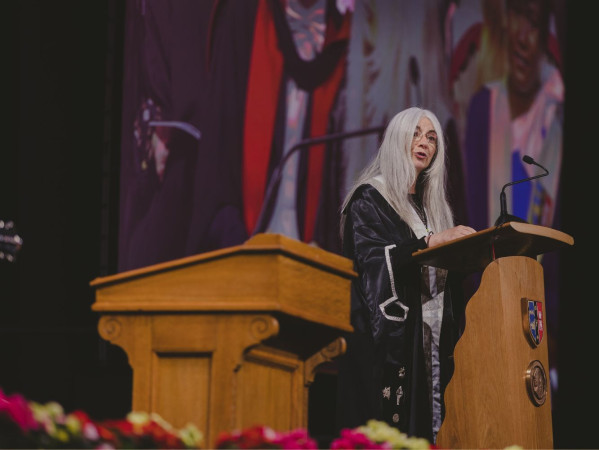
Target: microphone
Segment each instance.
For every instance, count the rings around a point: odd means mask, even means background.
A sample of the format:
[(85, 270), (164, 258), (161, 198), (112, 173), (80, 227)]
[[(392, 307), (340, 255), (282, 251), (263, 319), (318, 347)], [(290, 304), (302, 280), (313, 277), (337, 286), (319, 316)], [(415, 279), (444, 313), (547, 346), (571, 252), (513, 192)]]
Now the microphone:
[(528, 164), (537, 166), (544, 170), (545, 173), (515, 181), (505, 184), (502, 189), (500, 195), (500, 215), (496, 221), (494, 226), (499, 226), (503, 224), (511, 221), (516, 222), (527, 223), (525, 220), (513, 215), (507, 213), (507, 205), (506, 201), (505, 188), (509, 186), (542, 177), (546, 176), (550, 173), (547, 169), (538, 163), (531, 157), (525, 154), (522, 158), (523, 161)]
[(386, 126), (379, 126), (377, 127), (365, 128), (347, 132), (343, 132), (320, 136), (303, 140), (292, 146), (273, 171), (268, 184), (259, 216), (251, 236), (265, 231), (268, 225), (269, 215), (272, 211), (274, 200), (274, 195), (278, 189), (281, 181), (284, 166), (293, 154), (298, 151), (301, 151), (315, 145), (326, 143), (339, 141), (354, 137), (376, 133), (380, 135), (384, 132)]

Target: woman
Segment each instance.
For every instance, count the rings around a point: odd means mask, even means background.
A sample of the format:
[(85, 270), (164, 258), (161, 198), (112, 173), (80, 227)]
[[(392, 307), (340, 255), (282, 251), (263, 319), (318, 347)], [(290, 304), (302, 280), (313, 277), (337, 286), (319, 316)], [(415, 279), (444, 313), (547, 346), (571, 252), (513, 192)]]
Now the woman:
[(460, 280), (453, 281), (444, 270), (415, 264), (411, 256), (413, 252), (474, 233), (474, 229), (462, 225), (454, 226), (452, 211), (446, 198), (445, 144), (440, 123), (431, 111), (414, 107), (402, 111), (393, 118), (387, 128), (377, 156), (363, 172), (342, 205), (341, 228), (344, 255), (353, 260), (358, 276), (352, 283), (351, 316), (354, 333), (347, 336), (348, 351), (340, 361), (338, 384), (339, 426), (344, 428), (362, 425), (370, 419), (384, 420), (408, 435), (425, 438), (434, 443), (442, 420), (443, 410), (442, 393), (453, 372), (452, 353), (458, 337), (458, 323), (464, 306), (459, 294)]

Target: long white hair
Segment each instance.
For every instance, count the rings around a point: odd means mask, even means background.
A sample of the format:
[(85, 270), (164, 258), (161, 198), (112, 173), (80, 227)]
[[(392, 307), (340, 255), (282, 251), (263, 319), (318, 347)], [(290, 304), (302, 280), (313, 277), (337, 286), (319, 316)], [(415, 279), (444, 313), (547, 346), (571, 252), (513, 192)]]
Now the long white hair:
[(446, 161), (445, 140), (442, 128), (435, 114), (428, 110), (417, 107), (411, 107), (400, 112), (392, 118), (384, 133), (383, 139), (375, 158), (364, 168), (348, 193), (341, 207), (340, 233), (343, 238), (346, 209), (356, 189), (363, 184), (371, 184), (377, 188), (403, 220), (414, 230), (417, 224), (409, 198), (409, 191), (416, 181), (417, 177), (411, 154), (411, 145), (418, 122), (423, 117), (427, 117), (432, 123), (438, 137), (436, 152), (428, 168), (420, 173), (420, 183), (422, 191), (423, 206), (426, 212), (429, 229), (439, 232), (454, 226), (453, 214), (447, 199), (446, 188)]

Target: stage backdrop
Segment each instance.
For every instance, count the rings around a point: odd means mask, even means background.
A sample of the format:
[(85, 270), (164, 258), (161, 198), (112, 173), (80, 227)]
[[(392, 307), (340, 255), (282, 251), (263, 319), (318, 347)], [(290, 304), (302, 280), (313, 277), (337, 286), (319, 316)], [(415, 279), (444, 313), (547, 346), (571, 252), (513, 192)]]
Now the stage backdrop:
[[(435, 112), (446, 130), (450, 172), (450, 194), (458, 222), (482, 229), (493, 225), (499, 214), (499, 195), (503, 184), (541, 173), (541, 168), (521, 162), (526, 154), (550, 171), (548, 176), (506, 188), (508, 212), (535, 224), (560, 228), (559, 186), (561, 165), (564, 92), (563, 78), (565, 2), (557, 0), (402, 0), (180, 0), (174, 1), (138, 0), (127, 2), (125, 44), (120, 187), (119, 272), (240, 243), (259, 231), (277, 232), (340, 253), (339, 206), (352, 181), (377, 150), (381, 129), (395, 113), (409, 106), (422, 106)], [(552, 388), (557, 392), (557, 360), (559, 259), (551, 253), (542, 259), (547, 283), (546, 296)], [(306, 139), (328, 136), (320, 145), (306, 146)], [(355, 131), (365, 131), (358, 136), (345, 137)]]

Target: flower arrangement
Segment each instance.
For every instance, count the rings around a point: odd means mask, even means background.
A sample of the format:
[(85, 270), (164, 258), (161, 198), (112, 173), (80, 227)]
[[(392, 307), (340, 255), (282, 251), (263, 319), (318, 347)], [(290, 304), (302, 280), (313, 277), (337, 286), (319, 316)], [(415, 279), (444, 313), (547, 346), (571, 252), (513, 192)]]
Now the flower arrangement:
[(375, 420), (369, 420), (367, 424), (353, 429), (343, 429), (340, 434), (340, 437), (331, 442), (331, 449), (335, 450), (344, 449), (430, 449), (436, 447), (423, 438), (419, 438), (409, 437), (395, 428), (390, 426), (384, 422)]
[(155, 449), (159, 448), (180, 449), (202, 448), (203, 435), (195, 426), (190, 424), (180, 430), (175, 429), (157, 414), (131, 412), (124, 420), (93, 421), (83, 410), (66, 414), (58, 403), (50, 402), (44, 405), (28, 401), (20, 394), (6, 395), (0, 388), (0, 448), (41, 448), (45, 449), (58, 448), (103, 449), (133, 448)]
[[(84, 411), (76, 411), (66, 415), (60, 404), (53, 402), (44, 404), (28, 401), (20, 394), (7, 395), (0, 388), (0, 448), (34, 448), (43, 449), (66, 448), (91, 449), (200, 449), (204, 443), (202, 433), (191, 423), (182, 429), (176, 429), (158, 415), (141, 412), (131, 412), (122, 420), (93, 421)], [(424, 449), (437, 448), (425, 439), (409, 437), (395, 428), (381, 421), (369, 420), (366, 425), (351, 429), (343, 429), (339, 436), (331, 442), (330, 449)], [(318, 443), (303, 429), (279, 432), (267, 426), (258, 425), (242, 430), (221, 433), (217, 438), (214, 448), (223, 449), (318, 449)]]
[[(383, 422), (374, 420), (369, 420), (366, 425), (351, 429), (343, 429), (340, 436), (332, 441), (330, 446), (331, 450), (352, 449), (427, 449), (436, 448), (425, 439), (409, 437), (405, 434)], [(216, 448), (221, 449), (317, 449), (317, 442), (309, 437), (306, 431), (301, 429), (283, 433), (277, 432), (268, 427), (262, 426), (256, 426), (240, 431), (236, 431), (229, 433), (221, 433), (216, 443)]]
[(278, 432), (267, 426), (254, 426), (243, 430), (237, 430), (230, 433), (223, 432), (218, 436), (215, 446), (218, 449), (318, 449), (317, 443), (314, 439), (310, 438), (306, 430), (302, 429), (298, 429), (286, 432)]

